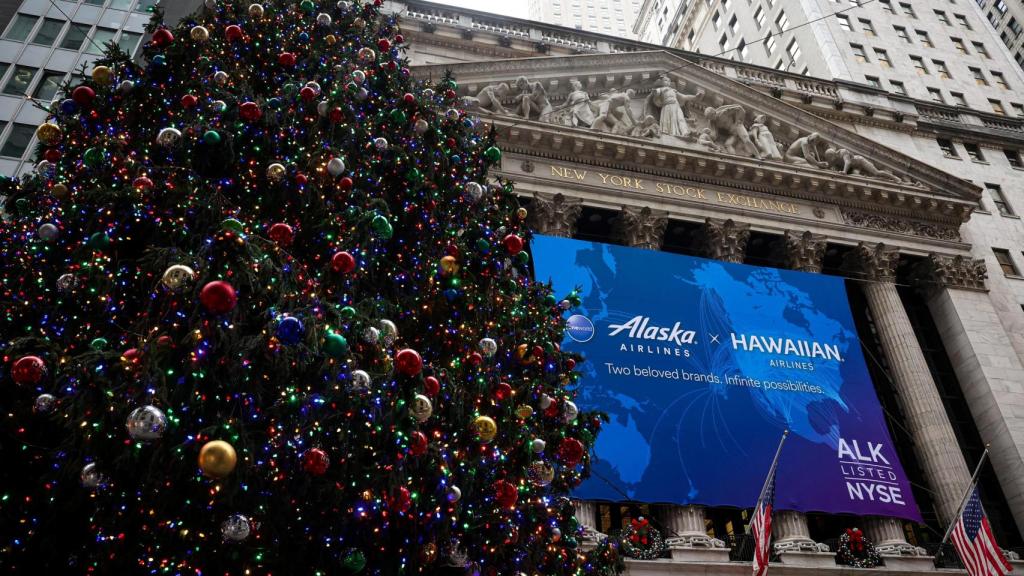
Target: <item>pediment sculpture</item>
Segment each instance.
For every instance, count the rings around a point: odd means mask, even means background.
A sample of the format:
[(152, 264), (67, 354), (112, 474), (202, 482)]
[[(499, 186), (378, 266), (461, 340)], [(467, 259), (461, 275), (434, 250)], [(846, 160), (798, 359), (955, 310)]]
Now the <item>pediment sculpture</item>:
[(577, 78), (569, 78), (567, 95), (554, 106), (543, 83), (520, 76), (512, 83), (500, 82), (484, 86), (473, 96), (463, 97), (467, 108), (482, 112), (516, 117), (565, 126), (660, 142), (665, 144), (834, 171), (839, 173), (886, 180), (896, 183), (908, 182), (864, 156), (826, 141), (822, 135), (773, 121), (766, 114), (753, 112), (742, 104), (707, 94), (701, 88), (688, 92), (684, 82), (662, 72), (650, 85), (621, 88), (613, 86), (593, 96)]

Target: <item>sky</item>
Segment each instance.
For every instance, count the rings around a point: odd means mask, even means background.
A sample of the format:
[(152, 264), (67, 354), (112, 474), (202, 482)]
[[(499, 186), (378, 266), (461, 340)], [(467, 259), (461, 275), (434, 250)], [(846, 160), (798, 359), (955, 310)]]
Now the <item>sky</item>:
[(528, 16), (527, 0), (432, 0), (437, 3), (472, 9), (499, 14), (523, 18)]

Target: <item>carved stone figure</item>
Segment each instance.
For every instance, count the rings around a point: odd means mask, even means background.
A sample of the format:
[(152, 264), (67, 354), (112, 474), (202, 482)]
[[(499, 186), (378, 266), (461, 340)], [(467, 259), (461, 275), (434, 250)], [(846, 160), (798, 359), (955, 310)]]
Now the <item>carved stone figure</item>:
[(595, 130), (617, 134), (628, 135), (637, 124), (636, 120), (629, 105), (634, 93), (633, 89), (628, 89), (624, 92), (620, 92), (615, 88), (602, 98), (608, 102), (604, 112), (595, 119), (592, 126)]
[(501, 99), (509, 93), (510, 89), (509, 85), (505, 82), (486, 86), (474, 97), (468, 96), (464, 98), (467, 108), (476, 108), (502, 114), (509, 114), (508, 110), (501, 104)]
[(825, 154), (826, 161), (836, 169), (846, 174), (857, 174), (888, 179), (898, 183), (902, 180), (889, 170), (879, 169), (869, 160), (863, 156), (855, 154), (844, 148), (827, 147)]
[(820, 137), (817, 132), (813, 132), (807, 136), (799, 138), (790, 145), (785, 154), (785, 160), (791, 163), (801, 165), (808, 165), (820, 168), (828, 168), (828, 163), (820, 159), (816, 147)]
[(634, 127), (631, 132), (630, 135), (643, 138), (658, 138), (660, 135), (660, 127), (657, 120), (654, 116), (648, 115), (643, 119), (642, 123)]
[(662, 74), (656, 82), (656, 86), (650, 93), (645, 101), (643, 111), (644, 118), (649, 115), (658, 118), (661, 134), (690, 138), (694, 137), (685, 117), (684, 108), (689, 104), (702, 101), (705, 94), (703, 90), (699, 90), (693, 95), (684, 94), (677, 90), (669, 76)]
[(552, 113), (567, 109), (569, 109), (571, 114), (569, 119), (572, 126), (581, 126), (588, 127), (592, 126), (600, 110), (598, 105), (591, 101), (589, 94), (582, 87), (582, 83), (575, 79), (571, 79), (570, 84), (571, 90), (567, 96), (565, 102), (561, 105), (553, 109)]
[(544, 117), (551, 112), (552, 108), (545, 89), (540, 82), (529, 82), (526, 77), (520, 76), (516, 81), (516, 88), (519, 92), (516, 98), (518, 108), (517, 113), (527, 119)]
[(714, 140), (711, 128), (703, 128), (701, 131), (697, 139), (697, 143), (712, 151), (720, 152), (722, 149)]
[(704, 113), (711, 127), (717, 135), (717, 141), (721, 141), (725, 150), (734, 154), (745, 154), (761, 159), (761, 153), (753, 143), (744, 124), (746, 113), (745, 109), (739, 104), (728, 104), (718, 107), (706, 107)]
[(766, 115), (763, 114), (755, 116), (753, 124), (751, 124), (749, 132), (750, 136), (761, 155), (761, 158), (765, 158), (773, 160), (782, 160), (783, 156), (773, 135), (767, 125)]

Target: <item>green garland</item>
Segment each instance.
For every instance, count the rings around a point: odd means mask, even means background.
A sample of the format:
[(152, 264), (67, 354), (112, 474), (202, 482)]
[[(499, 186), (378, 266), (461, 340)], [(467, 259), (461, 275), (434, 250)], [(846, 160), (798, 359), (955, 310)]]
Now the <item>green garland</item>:
[(621, 550), (627, 556), (635, 559), (646, 560), (651, 560), (659, 558), (666, 548), (664, 541), (659, 531), (650, 525), (645, 518), (631, 519), (630, 525), (623, 529), (619, 536)]
[(871, 542), (865, 537), (858, 528), (848, 529), (840, 538), (836, 558), (837, 564), (860, 568), (872, 568), (884, 565), (884, 561)]

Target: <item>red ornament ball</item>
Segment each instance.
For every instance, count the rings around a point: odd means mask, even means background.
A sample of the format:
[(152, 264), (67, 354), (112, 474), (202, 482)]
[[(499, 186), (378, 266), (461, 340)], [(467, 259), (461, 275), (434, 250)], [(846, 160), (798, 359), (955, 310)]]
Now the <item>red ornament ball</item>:
[(432, 397), (437, 395), (440, 390), (440, 382), (436, 377), (432, 376), (428, 376), (424, 378), (423, 388), (424, 386), (424, 393), (428, 396)]
[(411, 433), (410, 440), (409, 453), (414, 456), (420, 456), (427, 452), (428, 444), (428, 440), (426, 436), (423, 432), (417, 430)]
[(513, 392), (511, 385), (506, 382), (500, 382), (495, 388), (494, 392), (494, 396), (496, 400), (502, 401), (506, 400), (512, 396)]
[(381, 52), (388, 52), (391, 48), (391, 41), (386, 38), (379, 39), (377, 44), (378, 48)]
[(419, 353), (411, 349), (407, 348), (399, 351), (395, 356), (395, 367), (398, 372), (407, 376), (414, 376), (418, 374), (422, 371), (423, 365), (422, 359)]
[(354, 184), (352, 178), (346, 176), (341, 178), (338, 184), (339, 188), (344, 191), (351, 190)]
[(216, 314), (222, 314), (231, 311), (237, 305), (237, 293), (231, 284), (227, 282), (218, 280), (207, 283), (201, 290), (200, 295), (200, 300), (203, 306), (210, 312)]
[(79, 85), (72, 92), (72, 99), (77, 105), (85, 107), (91, 105), (94, 100), (96, 95), (94, 90), (90, 87), (85, 85)]
[(133, 370), (139, 367), (142, 359), (142, 352), (136, 348), (131, 348), (122, 352), (120, 359), (124, 367), (129, 370)]
[(411, 93), (405, 93), (403, 96), (403, 101), (407, 104), (411, 105), (411, 104), (415, 103), (415, 96)]
[(299, 186), (303, 186), (309, 181), (306, 175), (302, 173), (297, 173), (295, 177), (295, 181)]
[(399, 513), (405, 513), (411, 505), (411, 498), (409, 490), (404, 487), (400, 487), (393, 492), (389, 499), (389, 507), (393, 510)]
[(339, 107), (333, 107), (329, 112), (329, 118), (332, 123), (338, 123), (342, 121), (344, 117), (342, 109)]
[(395, 36), (394, 41), (395, 44), (400, 44), (404, 43), (404, 36), (400, 34)]
[(305, 451), (302, 455), (302, 467), (304, 471), (313, 476), (321, 476), (325, 474), (329, 467), (330, 463), (330, 459), (327, 453), (323, 450), (319, 448), (312, 448)]
[(133, 180), (133, 187), (141, 191), (150, 190), (153, 186), (153, 181), (146, 176), (139, 176)]
[(569, 358), (566, 362), (566, 366), (569, 370), (573, 370), (576, 366), (576, 360), (571, 358)]
[(239, 107), (239, 115), (244, 121), (253, 122), (257, 120), (262, 116), (262, 112), (258, 104), (254, 102), (244, 102)]
[(522, 238), (514, 234), (507, 234), (502, 241), (506, 249), (511, 255), (515, 255), (521, 252), (524, 244)]
[(296, 65), (296, 58), (295, 54), (288, 52), (284, 52), (278, 55), (278, 60), (279, 64), (290, 67)]
[(236, 41), (242, 39), (243, 33), (241, 27), (237, 25), (228, 25), (225, 30), (225, 34), (226, 38), (230, 41)]
[(356, 266), (356, 261), (352, 254), (346, 251), (341, 251), (334, 254), (331, 259), (331, 266), (334, 271), (339, 273), (346, 274), (352, 272)]
[(46, 373), (46, 366), (42, 359), (36, 356), (28, 355), (20, 358), (13, 363), (11, 370), (11, 376), (16, 384), (36, 384), (42, 380)]
[(197, 105), (198, 101), (196, 96), (191, 94), (187, 94), (182, 97), (180, 101), (182, 106), (187, 109), (193, 108)]
[(499, 506), (507, 508), (513, 507), (516, 503), (518, 499), (518, 490), (514, 485), (504, 480), (499, 480), (494, 483), (493, 487), (495, 492), (495, 499)]
[(478, 352), (473, 352), (469, 355), (468, 360), (469, 364), (473, 366), (479, 366), (483, 363), (483, 359), (482, 355)]
[(558, 448), (557, 453), (560, 460), (569, 467), (573, 467), (580, 463), (584, 455), (585, 450), (583, 444), (578, 440), (574, 438), (564, 438), (561, 442)]
[(170, 30), (165, 28), (161, 28), (152, 34), (152, 42), (159, 47), (167, 46), (174, 41), (174, 37)]
[(303, 100), (307, 102), (313, 100), (316, 96), (316, 92), (313, 88), (309, 86), (304, 86), (300, 91), (300, 95)]
[(59, 149), (53, 148), (48, 148), (44, 153), (44, 159), (51, 163), (55, 163), (59, 161), (62, 155)]
[(283, 223), (275, 223), (268, 229), (268, 237), (280, 246), (290, 246), (294, 239), (294, 230), (290, 225)]

